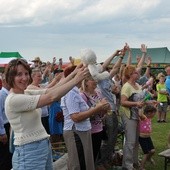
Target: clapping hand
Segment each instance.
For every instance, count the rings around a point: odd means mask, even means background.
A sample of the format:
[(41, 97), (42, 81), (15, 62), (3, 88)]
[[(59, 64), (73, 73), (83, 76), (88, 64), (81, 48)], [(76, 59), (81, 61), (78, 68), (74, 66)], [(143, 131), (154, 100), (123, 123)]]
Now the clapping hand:
[(96, 106), (98, 107), (102, 107), (100, 108), (104, 111), (106, 111), (110, 109), (110, 105), (108, 101), (104, 98), (98, 103), (97, 104)]

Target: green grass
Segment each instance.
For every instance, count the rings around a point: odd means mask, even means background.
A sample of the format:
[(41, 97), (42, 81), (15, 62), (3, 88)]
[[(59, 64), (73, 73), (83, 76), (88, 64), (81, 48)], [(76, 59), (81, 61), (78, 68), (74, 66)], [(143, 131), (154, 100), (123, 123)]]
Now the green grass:
[[(157, 170), (163, 170), (164, 168), (164, 158), (157, 155), (159, 154), (159, 153), (168, 148), (167, 145), (167, 141), (168, 135), (170, 131), (170, 112), (168, 112), (167, 115), (167, 123), (157, 123), (157, 116), (155, 116), (152, 120), (152, 137), (151, 135), (153, 142), (156, 151), (153, 157), (154, 161), (155, 159), (156, 165), (154, 168), (152, 165), (148, 164), (146, 165), (146, 169), (148, 170), (152, 169)], [(170, 167), (169, 165), (167, 169), (170, 169)]]
[[(146, 165), (145, 169), (148, 170), (153, 170), (151, 169), (158, 170), (164, 170), (164, 160), (165, 158), (158, 156), (158, 154), (166, 149), (168, 149), (167, 145), (167, 141), (168, 135), (170, 132), (170, 110), (167, 114), (167, 123), (157, 123), (157, 114), (152, 120), (152, 133), (151, 137), (156, 151), (153, 157), (154, 161), (155, 159), (156, 165), (154, 166), (152, 165), (148, 162)], [(139, 158), (141, 158), (143, 154), (143, 153), (141, 149), (139, 149)], [(170, 170), (170, 163), (167, 168), (167, 170)], [(110, 168), (113, 169), (120, 169), (118, 168)]]

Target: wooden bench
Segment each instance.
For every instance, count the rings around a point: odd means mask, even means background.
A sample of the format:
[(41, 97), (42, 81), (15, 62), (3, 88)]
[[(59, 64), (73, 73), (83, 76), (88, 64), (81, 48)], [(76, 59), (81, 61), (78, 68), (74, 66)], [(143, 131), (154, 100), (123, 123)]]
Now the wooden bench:
[(165, 158), (164, 165), (164, 170), (167, 170), (168, 163), (170, 163), (170, 149), (166, 149), (168, 150), (165, 150), (162, 152), (158, 154), (160, 156)]

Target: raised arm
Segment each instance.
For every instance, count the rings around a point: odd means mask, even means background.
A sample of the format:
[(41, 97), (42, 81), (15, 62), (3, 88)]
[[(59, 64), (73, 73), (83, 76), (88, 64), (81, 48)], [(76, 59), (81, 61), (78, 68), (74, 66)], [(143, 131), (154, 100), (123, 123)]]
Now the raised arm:
[(113, 78), (115, 74), (117, 74), (118, 73), (121, 66), (122, 61), (125, 54), (126, 53), (122, 50), (120, 54), (119, 55), (119, 59), (117, 61), (113, 66), (110, 72), (110, 77)]
[(60, 86), (64, 84), (73, 79), (73, 78), (77, 73), (83, 69), (85, 69), (85, 65), (84, 67), (82, 63), (81, 63), (78, 65), (77, 66), (73, 72), (65, 78), (60, 80), (57, 84), (57, 86)]
[[(88, 75), (89, 75), (89, 72), (87, 68), (81, 67), (83, 68), (80, 68), (76, 74), (75, 76), (75, 72), (73, 75), (73, 71), (69, 76), (66, 77), (70, 77), (71, 80), (69, 81), (67, 80), (67, 82), (59, 86), (58, 87), (58, 83), (54, 86), (52, 88), (48, 88), (46, 91), (46, 93), (41, 95), (38, 103), (37, 108), (40, 108), (47, 105), (51, 104), (52, 102), (60, 100), (62, 96), (63, 96), (76, 85), (80, 82)], [(68, 79), (69, 78), (65, 78), (63, 79)]]
[(132, 63), (132, 53), (130, 48), (128, 44), (126, 43), (128, 54), (128, 56), (126, 66), (133, 64)]
[(120, 50), (116, 50), (109, 58), (105, 60), (103, 64), (102, 63), (103, 70), (106, 70), (109, 65), (113, 59), (115, 57), (119, 55)]
[(140, 60), (137, 65), (137, 70), (139, 73), (140, 75), (141, 73), (141, 69), (142, 71), (143, 64), (145, 60), (147, 51), (147, 46), (145, 44), (141, 44), (141, 48), (142, 56), (140, 59)]
[(46, 88), (50, 88), (57, 84), (58, 82), (59, 84), (59, 82), (63, 76), (63, 73), (62, 72), (56, 75), (55, 76), (51, 82), (46, 86)]
[(148, 79), (150, 77), (150, 73), (151, 63), (152, 59), (151, 61), (151, 57), (147, 57), (146, 60), (146, 69), (145, 74), (147, 77)]

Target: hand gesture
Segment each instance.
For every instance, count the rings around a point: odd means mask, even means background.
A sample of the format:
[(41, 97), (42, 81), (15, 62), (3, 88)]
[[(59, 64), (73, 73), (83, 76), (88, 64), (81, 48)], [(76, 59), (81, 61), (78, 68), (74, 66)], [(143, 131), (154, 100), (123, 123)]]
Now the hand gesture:
[(143, 53), (147, 53), (147, 46), (145, 44), (141, 44), (141, 52)]
[(142, 108), (143, 107), (145, 103), (142, 101), (138, 101), (136, 105), (137, 105), (138, 108)]
[(77, 84), (87, 77), (87, 75), (88, 77), (90, 73), (89, 72), (88, 68), (83, 66), (81, 68), (77, 68), (76, 72), (73, 72), (77, 74), (75, 75), (74, 79), (76, 83)]
[(126, 51), (131, 51), (131, 50), (128, 44), (126, 42), (124, 48)]
[(56, 57), (53, 57), (53, 64), (57, 63), (56, 62)]
[(80, 70), (82, 69), (80, 68), (84, 68), (86, 67), (82, 65), (84, 64), (82, 63), (78, 64), (77, 66), (72, 73), (74, 75), (76, 75), (79, 71)]
[(103, 111), (109, 110), (110, 109), (110, 105), (108, 101), (104, 98), (98, 103), (97, 103), (96, 107), (100, 107)]

